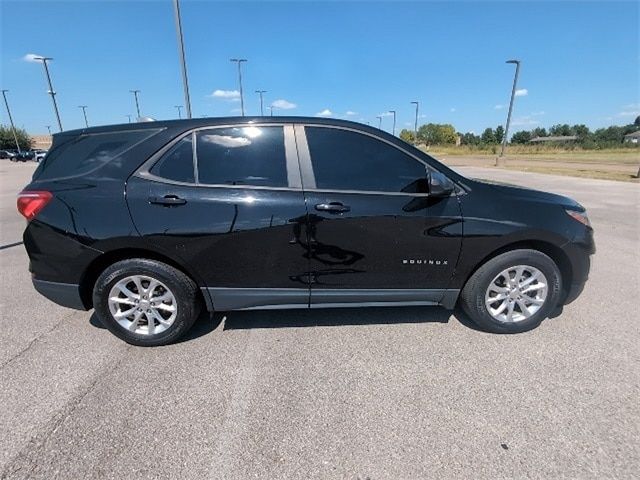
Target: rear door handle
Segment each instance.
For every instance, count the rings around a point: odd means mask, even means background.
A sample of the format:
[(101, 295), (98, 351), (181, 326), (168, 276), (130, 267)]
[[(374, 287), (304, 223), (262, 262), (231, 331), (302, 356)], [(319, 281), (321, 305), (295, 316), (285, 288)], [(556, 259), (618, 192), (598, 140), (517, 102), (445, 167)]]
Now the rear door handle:
[(315, 209), (319, 211), (326, 211), (332, 213), (342, 213), (350, 211), (350, 207), (339, 202), (332, 202), (328, 203), (315, 204)]
[(186, 200), (175, 195), (166, 195), (163, 197), (150, 197), (148, 201), (152, 204), (155, 204), (167, 206), (177, 206), (186, 204), (187, 202)]

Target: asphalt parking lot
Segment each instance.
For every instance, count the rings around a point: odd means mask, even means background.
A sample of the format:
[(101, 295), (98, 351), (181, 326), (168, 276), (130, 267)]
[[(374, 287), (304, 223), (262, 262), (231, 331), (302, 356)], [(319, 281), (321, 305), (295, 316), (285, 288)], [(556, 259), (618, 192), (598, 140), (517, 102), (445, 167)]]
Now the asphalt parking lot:
[(32, 289), (23, 245), (4, 247), (20, 241), (24, 222), (15, 210), (15, 196), (36, 166), (0, 161), (0, 282), (0, 470), (2, 478), (179, 478), (183, 479), (382, 478), (633, 478), (640, 469), (640, 318), (637, 301), (640, 288), (640, 185), (480, 168), (459, 168), (467, 175), (510, 182), (570, 195), (586, 206), (595, 229), (598, 252), (593, 259), (591, 278), (581, 297), (535, 331), (508, 337), (475, 331), (442, 308), (347, 309), (343, 310), (240, 312), (201, 318), (187, 341), (166, 347), (147, 349), (128, 346), (107, 332), (90, 313), (73, 311), (51, 304)]

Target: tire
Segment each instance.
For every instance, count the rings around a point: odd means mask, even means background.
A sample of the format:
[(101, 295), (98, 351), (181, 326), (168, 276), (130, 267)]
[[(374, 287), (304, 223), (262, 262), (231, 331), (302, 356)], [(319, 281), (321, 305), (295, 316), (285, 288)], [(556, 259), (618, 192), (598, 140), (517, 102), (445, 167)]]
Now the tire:
[(158, 346), (170, 344), (184, 335), (192, 326), (200, 312), (201, 306), (197, 292), (197, 285), (184, 273), (159, 261), (144, 259), (130, 259), (117, 262), (105, 269), (96, 281), (93, 292), (93, 303), (95, 311), (105, 327), (112, 333), (129, 344), (140, 346)]
[(463, 289), (460, 299), (461, 306), (475, 324), (485, 331), (496, 333), (519, 333), (535, 329), (553, 311), (561, 298), (562, 280), (560, 270), (552, 259), (539, 251), (526, 249), (518, 249), (501, 254), (489, 260), (474, 272)]

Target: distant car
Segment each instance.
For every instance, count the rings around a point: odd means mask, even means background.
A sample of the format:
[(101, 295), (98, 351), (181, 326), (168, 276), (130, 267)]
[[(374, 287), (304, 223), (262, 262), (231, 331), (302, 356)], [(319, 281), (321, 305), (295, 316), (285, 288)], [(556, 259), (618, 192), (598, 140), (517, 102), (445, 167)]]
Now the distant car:
[(47, 154), (47, 150), (37, 149), (38, 150), (34, 150), (35, 155), (34, 160), (39, 163), (45, 156)]
[(0, 159), (14, 159), (16, 156), (17, 154), (18, 153), (12, 150), (0, 150)]
[(21, 151), (21, 152), (17, 154), (14, 158), (10, 159), (13, 161), (19, 161), (24, 162), (35, 159), (35, 153), (32, 151)]

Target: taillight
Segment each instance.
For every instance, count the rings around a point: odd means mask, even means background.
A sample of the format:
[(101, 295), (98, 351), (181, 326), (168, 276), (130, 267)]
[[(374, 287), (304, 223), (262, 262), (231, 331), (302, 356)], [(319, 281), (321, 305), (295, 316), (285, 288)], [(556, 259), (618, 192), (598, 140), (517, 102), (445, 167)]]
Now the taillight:
[(48, 204), (52, 197), (51, 192), (45, 191), (23, 191), (18, 194), (17, 201), (17, 208), (20, 214), (22, 214), (27, 220), (31, 220)]

